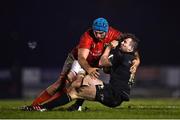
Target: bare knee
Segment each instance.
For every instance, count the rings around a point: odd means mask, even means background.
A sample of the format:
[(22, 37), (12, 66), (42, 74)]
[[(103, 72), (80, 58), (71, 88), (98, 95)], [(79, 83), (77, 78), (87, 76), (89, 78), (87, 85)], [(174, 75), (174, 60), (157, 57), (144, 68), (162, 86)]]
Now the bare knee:
[(72, 100), (80, 98), (78, 95), (78, 94), (75, 89), (72, 90), (68, 92), (68, 93)]

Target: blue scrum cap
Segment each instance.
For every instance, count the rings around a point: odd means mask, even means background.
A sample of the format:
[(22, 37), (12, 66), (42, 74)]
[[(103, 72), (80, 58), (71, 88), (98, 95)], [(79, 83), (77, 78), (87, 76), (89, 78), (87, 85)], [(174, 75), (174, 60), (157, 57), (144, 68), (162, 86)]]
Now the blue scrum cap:
[(92, 29), (95, 30), (101, 31), (108, 32), (109, 25), (106, 19), (104, 18), (98, 18), (93, 21)]

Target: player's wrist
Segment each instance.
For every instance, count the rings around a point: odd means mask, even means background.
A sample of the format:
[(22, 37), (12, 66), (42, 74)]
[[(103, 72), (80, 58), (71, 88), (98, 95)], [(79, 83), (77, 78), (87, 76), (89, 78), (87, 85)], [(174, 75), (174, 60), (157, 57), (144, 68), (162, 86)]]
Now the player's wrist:
[(111, 49), (115, 48), (114, 47), (112, 43), (111, 42), (106, 46), (109, 47)]
[(113, 44), (110, 42), (109, 45), (111, 48), (114, 48)]

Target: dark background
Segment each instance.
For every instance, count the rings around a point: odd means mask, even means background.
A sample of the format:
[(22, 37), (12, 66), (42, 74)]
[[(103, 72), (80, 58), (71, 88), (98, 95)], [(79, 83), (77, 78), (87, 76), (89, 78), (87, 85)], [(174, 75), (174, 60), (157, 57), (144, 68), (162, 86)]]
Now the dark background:
[[(141, 41), (140, 45), (141, 65), (144, 66), (173, 66), (180, 65), (180, 47), (179, 49), (180, 42), (179, 38), (180, 16), (179, 0), (148, 0), (150, 1), (142, 0), (55, 0), (5, 0), (0, 2), (0, 9), (1, 13), (0, 20), (0, 67), (5, 68), (15, 66), (59, 67), (61, 68), (68, 53), (78, 42), (81, 35), (87, 28), (91, 26), (93, 20), (98, 17), (108, 18), (109, 24), (123, 32), (129, 32), (135, 34)], [(34, 41), (37, 45), (35, 49), (28, 48), (28, 43), (32, 43)]]

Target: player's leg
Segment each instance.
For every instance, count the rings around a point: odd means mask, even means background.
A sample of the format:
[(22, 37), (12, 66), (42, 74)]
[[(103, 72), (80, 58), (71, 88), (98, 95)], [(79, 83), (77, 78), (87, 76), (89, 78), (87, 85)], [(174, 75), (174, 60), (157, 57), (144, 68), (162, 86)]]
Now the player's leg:
[(52, 101), (55, 99), (57, 99), (61, 97), (64, 92), (66, 92), (66, 89), (64, 89), (60, 91), (55, 93), (51, 98), (44, 102), (45, 103)]
[(77, 111), (75, 110), (79, 111), (82, 111), (82, 106), (85, 100), (83, 99), (77, 99), (74, 104), (73, 104), (69, 107), (66, 109), (69, 111)]
[(83, 80), (82, 85), (81, 87), (77, 89), (78, 93), (77, 91), (78, 95), (76, 95), (80, 98), (83, 98), (89, 100), (95, 100), (96, 92), (96, 85), (103, 85), (103, 82), (100, 80), (96, 78), (92, 78), (88, 75), (87, 74)]
[(117, 93), (113, 90), (111, 85), (109, 84), (105, 84), (101, 85), (96, 85), (96, 94), (95, 101), (97, 101), (101, 103), (106, 106), (111, 107), (111, 108), (119, 106), (122, 102), (122, 97), (121, 95), (117, 95)]
[[(69, 88), (64, 88), (63, 93), (62, 91), (61, 96), (58, 97), (57, 93), (56, 92), (57, 97), (55, 97), (53, 96), (50, 101), (47, 102), (41, 105), (31, 106), (27, 106), (25, 110), (29, 111), (29, 110), (31, 111), (36, 110), (34, 111), (49, 110), (54, 108), (68, 103), (72, 100), (77, 98), (78, 97), (77, 94), (76, 88), (81, 86), (82, 80), (85, 77), (81, 75), (78, 75), (77, 77), (77, 81), (76, 79), (70, 86), (67, 87)], [(68, 94), (71, 93), (71, 95)]]
[[(121, 94), (119, 97), (119, 95), (117, 96), (112, 89), (112, 86), (109, 84), (104, 84), (101, 80), (94, 78), (93, 80), (88, 74), (83, 80), (83, 84), (80, 88), (76, 89), (77, 93), (75, 97), (71, 97), (74, 98), (82, 98), (87, 100), (96, 101), (97, 101), (105, 105), (106, 106), (110, 107), (114, 107), (119, 106), (122, 102), (123, 100)], [(71, 96), (72, 96), (70, 92), (69, 94)]]
[[(27, 109), (25, 110), (31, 110), (40, 111), (49, 110), (59, 106), (64, 105), (75, 99), (79, 98), (83, 99), (94, 100), (95, 98), (95, 92), (96, 94), (95, 89), (96, 88), (93, 83), (92, 85), (90, 82), (85, 82), (85, 83), (82, 87), (81, 85), (82, 81), (84, 78), (84, 76), (78, 75), (78, 79), (73, 82), (69, 88), (67, 88), (67, 91), (64, 91), (61, 96), (60, 98), (56, 98), (52, 100), (51, 101), (41, 105), (31, 106), (27, 106)], [(86, 77), (89, 78), (91, 77)], [(87, 78), (86, 80), (88, 80)]]
[[(102, 81), (101, 81), (97, 79), (92, 82), (91, 81), (93, 80), (89, 79), (90, 77), (86, 77), (85, 79), (85, 83), (83, 80), (83, 86), (81, 86), (82, 81), (84, 78), (84, 76), (78, 75), (78, 76), (77, 80), (74, 81), (68, 89), (67, 87), (67, 92), (65, 92), (60, 96), (62, 97), (53, 100), (42, 105), (41, 106), (42, 108), (51, 109), (55, 108), (56, 107), (64, 105), (75, 99), (80, 98), (80, 99), (95, 100), (96, 92), (96, 88), (95, 84), (101, 84), (99, 83), (103, 84)], [(89, 83), (88, 81), (89, 80)]]
[[(70, 85), (69, 87), (66, 83), (66, 87), (68, 87), (67, 91), (72, 91), (70, 90), (74, 87), (80, 87), (81, 83), (81, 79), (80, 81), (79, 78), (79, 77), (83, 77), (78, 75), (77, 77), (78, 79), (77, 78), (76, 82), (73, 82), (75, 80), (76, 76), (76, 75), (79, 71), (81, 74), (85, 74), (85, 71), (80, 67), (79, 63), (75, 60), (74, 60), (71, 67), (71, 70), (67, 76), (68, 76), (68, 80), (66, 81), (70, 82), (68, 84)], [(56, 95), (55, 95), (51, 98), (49, 99), (47, 103), (43, 105), (45, 107), (49, 109), (54, 107), (56, 106), (59, 101), (60, 103), (58, 104), (62, 105), (60, 104), (64, 104), (64, 101), (65, 103), (67, 99), (63, 101), (63, 100), (66, 95), (64, 96), (65, 93), (64, 90), (62, 94), (62, 91), (62, 90), (58, 90), (58, 94), (56, 91)], [(60, 84), (57, 82), (62, 82), (62, 81), (58, 81), (52, 85), (54, 85), (55, 86)], [(71, 81), (72, 82), (74, 83), (71, 85)], [(51, 87), (49, 88), (53, 88), (55, 87)], [(79, 80), (80, 82), (78, 82)], [(61, 93), (59, 93), (60, 91)]]
[(61, 89), (65, 86), (66, 80), (66, 76), (71, 67), (74, 60), (74, 59), (72, 55), (73, 54), (68, 54), (68, 56), (65, 62), (61, 73), (59, 77), (58, 76), (58, 80), (46, 89), (39, 94), (38, 97), (36, 97), (32, 103), (32, 105), (36, 105), (41, 104), (46, 101), (50, 99), (56, 92), (56, 91), (60, 91), (60, 89)]
[[(50, 99), (55, 93), (58, 86), (59, 85), (61, 84), (58, 82), (64, 81), (66, 80), (63, 80), (62, 76), (60, 76), (56, 82), (41, 92), (34, 100), (32, 104), (34, 106), (42, 103)], [(63, 85), (62, 83), (61, 85)]]
[(84, 75), (80, 74), (78, 74), (77, 77), (77, 79), (70, 84), (71, 85), (66, 87), (68, 88), (64, 88), (62, 95), (60, 97), (52, 99), (52, 100), (42, 105), (42, 107), (48, 109), (52, 109), (54, 108), (68, 103), (74, 99), (78, 98), (76, 88), (79, 88), (81, 85), (82, 81), (84, 77)]
[[(84, 102), (84, 99), (77, 99), (75, 103), (71, 105), (68, 109), (68, 111), (76, 111), (76, 110), (80, 111), (83, 109), (81, 108)], [(88, 86), (92, 85), (90, 86), (95, 86), (97, 84), (103, 84), (103, 82), (99, 80), (98, 79), (89, 81), (89, 79), (92, 79), (88, 74), (84, 80), (83, 79), (83, 84)], [(90, 89), (95, 89), (93, 87), (91, 88), (86, 88), (88, 89), (92, 92)]]
[[(78, 98), (90, 100), (95, 100), (96, 92), (96, 85), (103, 85), (103, 82), (100, 80), (96, 78), (92, 79), (94, 78), (92, 78), (88, 75), (87, 74), (84, 78), (80, 76), (79, 79), (80, 77), (79, 81), (78, 78), (74, 83), (73, 81), (72, 86), (76, 86), (72, 88), (76, 88), (75, 89), (70, 91), (69, 94), (70, 95), (72, 99), (76, 99)], [(79, 86), (80, 84), (80, 88)]]
[(22, 110), (27, 111), (43, 111), (41, 112), (45, 111), (50, 110), (56, 107), (64, 105), (68, 103), (72, 100), (70, 96), (69, 96), (67, 92), (63, 92), (61, 95), (61, 97), (59, 98), (52, 99), (52, 100), (43, 104), (39, 105), (30, 106), (26, 106), (23, 108), (22, 109)]

